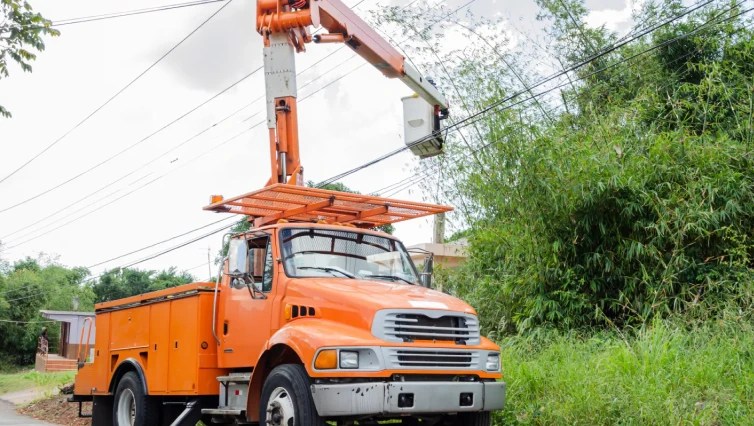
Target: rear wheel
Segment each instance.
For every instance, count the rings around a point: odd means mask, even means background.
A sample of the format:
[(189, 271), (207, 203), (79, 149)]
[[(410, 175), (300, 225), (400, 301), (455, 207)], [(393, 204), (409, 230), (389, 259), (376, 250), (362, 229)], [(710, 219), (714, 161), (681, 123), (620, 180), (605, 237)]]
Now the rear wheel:
[(310, 380), (305, 370), (302, 366), (294, 364), (285, 364), (274, 368), (264, 382), (260, 403), (260, 424), (274, 426), (320, 426), (324, 425), (316, 410), (310, 393)]
[(120, 380), (116, 389), (113, 405), (113, 425), (118, 426), (144, 426), (157, 423), (157, 411), (153, 403), (145, 393), (143, 385), (137, 374), (133, 372), (127, 372)]

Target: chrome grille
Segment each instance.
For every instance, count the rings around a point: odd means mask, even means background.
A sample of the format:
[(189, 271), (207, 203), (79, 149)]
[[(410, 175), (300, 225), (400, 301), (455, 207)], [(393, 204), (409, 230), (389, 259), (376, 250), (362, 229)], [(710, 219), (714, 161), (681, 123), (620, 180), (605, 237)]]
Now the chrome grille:
[(450, 342), (473, 345), (480, 343), (480, 336), (478, 320), (475, 316), (451, 311), (421, 310), (384, 310), (377, 313), (372, 329), (374, 335), (385, 340), (397, 342), (431, 341)]
[(387, 361), (387, 365), (392, 368), (417, 369), (433, 368), (454, 369), (479, 369), (480, 355), (478, 351), (438, 350), (430, 350), (423, 348), (419, 349), (409, 348), (390, 348), (386, 351)]

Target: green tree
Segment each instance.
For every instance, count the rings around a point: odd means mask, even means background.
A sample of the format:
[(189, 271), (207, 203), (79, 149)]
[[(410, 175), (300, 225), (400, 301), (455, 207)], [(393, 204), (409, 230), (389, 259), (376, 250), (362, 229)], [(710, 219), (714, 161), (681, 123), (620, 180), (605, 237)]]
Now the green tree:
[[(27, 1), (13, 0), (0, 0), (0, 78), (9, 77), (9, 62), (13, 61), (19, 65), (24, 72), (32, 72), (31, 64), (36, 58), (35, 50), (41, 53), (45, 48), (43, 35), (57, 36), (61, 33), (52, 27), (52, 22), (46, 19), (40, 14), (33, 11), (31, 6)], [(0, 115), (10, 117), (11, 113), (0, 104)]]
[(98, 303), (119, 299), (173, 287), (188, 283), (194, 281), (192, 276), (185, 272), (178, 272), (176, 268), (172, 267), (165, 270), (159, 271), (132, 269), (128, 268), (111, 270), (106, 272), (96, 280), (92, 287)]
[(49, 336), (53, 349), (57, 345), (59, 329), (45, 322), (39, 311), (43, 309), (56, 310), (72, 310), (89, 311), (93, 310), (94, 292), (82, 282), (89, 272), (83, 268), (66, 268), (50, 260), (28, 258), (15, 262), (7, 273), (0, 274), (0, 320), (0, 355), (14, 363), (25, 365), (33, 362), (38, 336), (42, 327), (48, 326)]
[[(754, 205), (748, 201), (754, 196), (754, 160), (752, 150), (752, 68), (754, 48), (751, 20), (725, 0), (717, 2), (616, 50), (564, 77), (559, 96), (540, 97), (548, 118), (534, 102), (514, 97), (461, 131), (449, 133), (446, 156), (421, 164), (419, 172), (442, 169), (442, 178), (429, 181), (425, 189), (439, 195), (441, 201), (458, 206), (456, 231), (465, 231), (471, 243), (469, 263), (443, 276), (444, 286), (474, 304), (488, 333), (522, 330), (545, 325), (564, 328), (644, 324), (654, 317), (681, 314), (690, 320), (712, 318), (737, 312), (749, 312), (754, 300)], [(437, 79), (452, 103), (472, 112), (514, 93), (526, 93), (525, 81), (507, 72), (508, 64), (487, 44), (470, 45), (462, 52), (444, 52), (434, 46), (442, 35), (430, 32), (407, 48), (416, 63), (447, 78)], [(548, 40), (530, 51), (516, 51), (522, 59), (518, 64), (535, 76), (543, 52), (557, 70), (590, 56), (617, 40), (607, 29), (586, 27), (584, 2), (573, 0), (541, 0), (541, 19), (548, 21)], [(655, 21), (658, 8), (670, 16), (679, 12), (677, 0), (646, 6), (634, 19), (641, 27)], [(407, 31), (423, 27), (424, 15), (435, 13), (418, 7), (396, 21)], [(503, 25), (467, 17), (463, 25), (482, 34), (504, 33)]]

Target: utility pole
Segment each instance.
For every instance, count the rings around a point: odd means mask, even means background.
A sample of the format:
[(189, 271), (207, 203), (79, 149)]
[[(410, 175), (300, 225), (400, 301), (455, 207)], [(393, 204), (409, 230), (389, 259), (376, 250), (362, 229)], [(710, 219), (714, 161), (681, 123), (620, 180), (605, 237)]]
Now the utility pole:
[(439, 213), (434, 216), (434, 226), (432, 242), (436, 244), (444, 244), (445, 226), (445, 212)]

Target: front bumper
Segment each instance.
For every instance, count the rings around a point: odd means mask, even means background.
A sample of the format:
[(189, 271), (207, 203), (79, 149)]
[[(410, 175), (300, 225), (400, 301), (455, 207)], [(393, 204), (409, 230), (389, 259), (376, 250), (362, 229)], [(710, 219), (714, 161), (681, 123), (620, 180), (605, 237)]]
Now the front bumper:
[(364, 383), (334, 384), (316, 384), (311, 386), (312, 396), (319, 415), (323, 417), (362, 415), (378, 415), (446, 413), (499, 410), (503, 408), (505, 401), (505, 382), (366, 382)]

